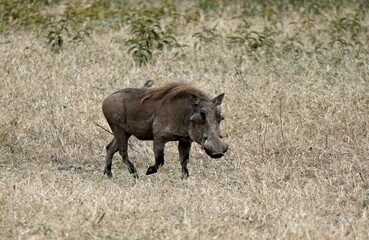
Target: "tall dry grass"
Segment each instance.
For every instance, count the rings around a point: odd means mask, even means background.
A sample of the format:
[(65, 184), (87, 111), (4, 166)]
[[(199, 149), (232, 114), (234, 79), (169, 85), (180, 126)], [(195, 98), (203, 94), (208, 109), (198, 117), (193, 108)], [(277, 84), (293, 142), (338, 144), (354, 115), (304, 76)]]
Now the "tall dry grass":
[[(333, 48), (320, 55), (303, 53), (297, 57), (293, 54), (269, 56), (267, 52), (259, 51), (256, 60), (242, 52), (242, 48), (229, 49), (223, 41), (216, 41), (196, 50), (192, 47), (198, 39), (191, 37), (202, 29), (202, 25), (218, 24), (217, 30), (224, 38), (237, 21), (226, 14), (218, 18), (203, 18), (201, 24), (188, 23), (176, 40), (188, 44), (185, 57), (179, 58), (169, 51), (158, 54), (148, 66), (138, 67), (120, 40), (130, 38), (129, 28), (125, 26), (119, 30), (93, 31), (90, 39), (82, 43), (67, 43), (59, 54), (52, 53), (39, 32), (15, 31), (0, 35), (0, 234), (0, 239), (365, 239), (369, 238), (369, 125), (369, 62), (363, 56)], [(131, 139), (129, 153), (141, 177), (137, 182), (130, 176), (118, 155), (114, 159), (113, 166), (114, 178), (109, 180), (103, 173), (105, 146), (113, 137), (94, 124), (107, 126), (101, 112), (101, 101), (115, 90), (126, 87), (139, 87), (148, 79), (154, 80), (156, 86), (173, 81), (187, 81), (213, 96), (222, 92), (226, 93), (222, 110), (226, 119), (221, 126), (231, 150), (220, 160), (210, 159), (196, 144), (193, 149), (189, 166), (191, 176), (187, 181), (180, 180), (181, 172), (175, 143), (167, 143), (165, 164), (156, 175), (144, 176), (146, 169), (153, 161), (152, 143)], [(294, 15), (283, 18), (285, 32), (293, 31), (288, 23), (296, 19)], [(253, 27), (262, 29), (263, 19), (254, 18)]]

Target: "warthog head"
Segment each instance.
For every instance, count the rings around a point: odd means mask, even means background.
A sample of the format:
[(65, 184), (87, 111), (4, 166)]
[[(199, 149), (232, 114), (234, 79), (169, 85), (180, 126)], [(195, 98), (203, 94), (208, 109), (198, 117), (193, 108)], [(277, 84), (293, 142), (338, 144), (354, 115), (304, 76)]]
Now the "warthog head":
[(201, 145), (201, 146), (211, 158), (221, 158), (228, 149), (228, 145), (221, 140), (222, 136), (220, 132), (219, 125), (224, 118), (221, 114), (220, 107), (219, 107), (222, 102), (225, 93), (223, 93), (211, 100), (200, 100), (193, 96), (193, 102), (195, 106), (195, 111), (190, 118), (189, 134), (191, 139)]

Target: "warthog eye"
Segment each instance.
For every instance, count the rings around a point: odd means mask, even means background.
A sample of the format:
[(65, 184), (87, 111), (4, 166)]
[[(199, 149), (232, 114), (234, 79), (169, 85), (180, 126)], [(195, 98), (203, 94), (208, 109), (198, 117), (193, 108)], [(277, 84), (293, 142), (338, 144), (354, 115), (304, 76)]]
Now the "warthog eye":
[(224, 121), (224, 116), (220, 114), (217, 114), (216, 117), (218, 122), (222, 121), (223, 119)]
[(202, 119), (205, 120), (206, 119), (206, 115), (205, 111), (201, 110), (200, 113)]

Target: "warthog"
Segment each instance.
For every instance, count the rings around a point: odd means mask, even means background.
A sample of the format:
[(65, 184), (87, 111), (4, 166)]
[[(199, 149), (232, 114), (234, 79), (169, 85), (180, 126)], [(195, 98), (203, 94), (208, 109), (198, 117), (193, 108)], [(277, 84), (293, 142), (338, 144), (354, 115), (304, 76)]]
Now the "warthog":
[(118, 150), (122, 158), (124, 163), (128, 166), (129, 172), (137, 178), (138, 176), (136, 168), (129, 159), (127, 150), (129, 137), (133, 135), (141, 140), (153, 140), (155, 159), (155, 164), (149, 167), (146, 173), (147, 175), (156, 173), (160, 166), (164, 165), (164, 147), (167, 142), (172, 141), (179, 141), (178, 147), (181, 167), (182, 165), (182, 177), (186, 178), (190, 175), (187, 167), (192, 142), (198, 143), (211, 158), (221, 158), (228, 149), (228, 146), (222, 141), (219, 126), (220, 122), (224, 119), (220, 111), (220, 106), (225, 93), (219, 95), (212, 100), (203, 92), (189, 85), (181, 83), (173, 83), (159, 88), (129, 88), (123, 89), (112, 94), (104, 100), (102, 108), (105, 117), (114, 135), (114, 139), (106, 146), (106, 165), (103, 173), (111, 177), (112, 157)]

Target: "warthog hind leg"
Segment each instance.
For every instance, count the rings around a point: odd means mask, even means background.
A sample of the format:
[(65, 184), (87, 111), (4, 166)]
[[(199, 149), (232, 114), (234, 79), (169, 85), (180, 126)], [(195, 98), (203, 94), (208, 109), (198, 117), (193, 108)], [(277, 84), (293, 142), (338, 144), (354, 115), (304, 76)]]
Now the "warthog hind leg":
[(136, 169), (132, 162), (129, 160), (128, 153), (128, 140), (130, 136), (130, 135), (121, 130), (117, 132), (119, 134), (115, 134), (116, 140), (117, 138), (117, 143), (119, 150), (119, 152), (123, 160), (123, 163), (128, 166), (129, 173), (133, 175), (135, 177), (133, 178), (138, 178), (137, 170)]
[(113, 139), (106, 147), (106, 163), (104, 171), (104, 175), (105, 173), (108, 177), (112, 177), (111, 166), (112, 168), (112, 161), (113, 155), (117, 152), (119, 148), (117, 142), (115, 138), (113, 138)]

